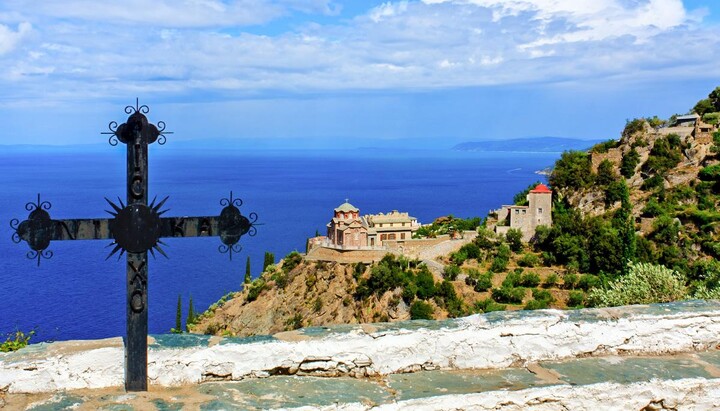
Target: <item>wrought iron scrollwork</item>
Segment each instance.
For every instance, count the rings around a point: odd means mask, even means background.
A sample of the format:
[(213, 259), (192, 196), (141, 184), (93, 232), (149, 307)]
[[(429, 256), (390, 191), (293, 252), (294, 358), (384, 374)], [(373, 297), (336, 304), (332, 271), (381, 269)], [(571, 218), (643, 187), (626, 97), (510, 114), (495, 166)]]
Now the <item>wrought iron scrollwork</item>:
[(13, 233), (11, 237), (12, 241), (17, 244), (21, 242), (22, 240), (20, 236), (17, 231), (20, 223), (20, 220), (16, 219), (12, 219), (10, 222), (10, 226), (13, 230)]
[(229, 254), (229, 258), (232, 262), (232, 256), (235, 252), (236, 255), (242, 251), (242, 247), (241, 245), (236, 243), (237, 244), (228, 245), (222, 244), (218, 247), (218, 251), (222, 254)]
[(136, 98), (136, 105), (134, 106), (130, 105), (126, 106), (124, 110), (126, 114), (133, 114), (135, 113), (148, 114), (150, 110), (148, 106), (146, 105), (139, 105), (139, 98)]
[(109, 132), (101, 132), (101, 134), (106, 135), (110, 135), (108, 142), (111, 146), (117, 146), (119, 143), (117, 136), (118, 123), (115, 121), (111, 121), (108, 125)]
[(37, 202), (30, 202), (26, 203), (25, 208), (28, 211), (32, 212), (36, 210), (50, 210), (52, 206), (50, 202), (46, 201), (41, 201), (41, 198), (39, 193), (37, 197)]
[(52, 258), (54, 254), (52, 251), (48, 250), (30, 250), (26, 255), (27, 258), (31, 260), (37, 260), (37, 265), (40, 266), (40, 263), (41, 259), (48, 259)]
[(244, 204), (243, 203), (242, 199), (238, 198), (233, 198), (233, 193), (231, 190), (229, 198), (224, 198), (220, 200), (220, 205), (224, 207), (228, 207), (232, 205), (233, 206), (238, 208), (242, 206)]

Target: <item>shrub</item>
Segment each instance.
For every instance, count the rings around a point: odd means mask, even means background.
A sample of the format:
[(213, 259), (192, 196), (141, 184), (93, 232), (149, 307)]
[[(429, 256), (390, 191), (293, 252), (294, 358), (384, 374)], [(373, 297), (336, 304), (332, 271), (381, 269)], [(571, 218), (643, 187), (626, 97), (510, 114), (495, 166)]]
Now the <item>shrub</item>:
[(540, 276), (535, 273), (527, 273), (523, 274), (520, 280), (520, 285), (524, 287), (532, 288), (537, 287), (540, 283)]
[(549, 307), (549, 303), (547, 301), (533, 300), (529, 300), (523, 308), (524, 310), (528, 310), (545, 309)]
[(714, 164), (716, 165), (709, 166), (701, 169), (698, 175), (699, 178), (704, 181), (720, 181), (720, 164)]
[(628, 274), (611, 283), (607, 289), (594, 288), (588, 296), (588, 302), (594, 306), (617, 306), (621, 305), (657, 303), (675, 301), (686, 297), (685, 278), (680, 274), (663, 266), (644, 263), (631, 263), (628, 264)]
[(560, 159), (556, 161), (554, 168), (549, 178), (549, 182), (553, 187), (560, 188), (579, 189), (587, 187), (592, 183), (593, 179), (590, 157), (587, 153), (580, 151), (567, 151), (562, 154)]
[(294, 316), (287, 320), (285, 324), (287, 330), (294, 330), (302, 328), (303, 326), (304, 321), (302, 316), (300, 313), (296, 313)]
[(713, 113), (708, 113), (704, 114), (702, 118), (703, 122), (708, 123), (706, 124), (718, 125), (720, 121), (720, 112), (711, 112)]
[(594, 153), (607, 153), (609, 149), (615, 148), (619, 146), (619, 141), (613, 139), (609, 139), (609, 140), (602, 142), (599, 143), (593, 146), (590, 151)]
[(475, 303), (474, 307), (476, 311), (481, 311), (485, 313), (496, 311), (505, 311), (506, 305), (496, 303), (496, 302), (489, 298), (482, 300)]
[(474, 243), (468, 243), (461, 247), (459, 251), (465, 253), (467, 259), (479, 259), (481, 256), (481, 250), (479, 246), (473, 242)]
[(618, 177), (614, 170), (614, 166), (612, 162), (608, 159), (604, 159), (598, 166), (597, 173), (596, 184), (602, 186), (606, 186), (610, 184), (618, 179)]
[(571, 273), (564, 275), (563, 281), (563, 285), (565, 289), (575, 289), (579, 280), (579, 279), (578, 275)]
[(477, 282), (474, 287), (474, 291), (478, 292), (482, 292), (486, 291), (492, 287), (492, 278), (493, 274), (491, 273), (487, 273), (485, 274), (480, 276), (477, 280)]
[(284, 260), (282, 268), (285, 273), (287, 273), (291, 271), (300, 264), (303, 260), (302, 256), (296, 251), (292, 251), (282, 260)]
[(584, 305), (585, 295), (586, 294), (582, 291), (571, 291), (568, 296), (567, 302), (567, 306), (570, 307), (579, 307)]
[(535, 267), (539, 265), (540, 265), (540, 259), (536, 254), (530, 253), (525, 253), (518, 261), (518, 265), (522, 267)]
[(551, 288), (557, 285), (559, 280), (557, 274), (553, 273), (549, 275), (548, 275), (543, 283), (543, 287), (547, 288)]
[(507, 274), (506, 278), (503, 280), (502, 285), (504, 287), (511, 287), (509, 288), (515, 287), (520, 285), (522, 276), (520, 271), (518, 272), (514, 271)]
[(644, 130), (645, 119), (640, 118), (636, 118), (631, 121), (627, 119), (622, 135), (623, 138), (628, 138), (634, 134)]
[(504, 286), (500, 288), (493, 288), (491, 294), (493, 299), (497, 302), (504, 303), (521, 304), (524, 298), (525, 294), (525, 288), (513, 288)]
[(587, 274), (581, 276), (576, 287), (588, 292), (589, 289), (599, 287), (601, 284), (600, 278), (594, 275)]
[(540, 301), (544, 301), (548, 303), (549, 304), (555, 301), (555, 299), (549, 291), (545, 290), (538, 289), (534, 289), (533, 288), (532, 293), (534, 299)]
[(522, 232), (518, 229), (512, 229), (512, 228), (507, 231), (506, 236), (509, 246), (512, 251), (517, 253), (521, 251), (523, 246), (522, 241)]
[(35, 333), (35, 329), (27, 333), (26, 333), (17, 329), (14, 333), (10, 333), (2, 344), (0, 344), (0, 352), (6, 352), (15, 351), (25, 347), (29, 344), (29, 341)]
[(458, 265), (454, 264), (449, 264), (444, 267), (444, 270), (443, 274), (444, 278), (451, 281), (455, 281), (460, 273), (461, 271)]
[(250, 285), (247, 297), (247, 301), (250, 302), (255, 301), (261, 293), (265, 288), (266, 284), (264, 279), (260, 278), (253, 281)]
[(433, 320), (433, 309), (431, 305), (423, 301), (418, 301), (413, 302), (410, 308), (410, 315), (412, 320), (420, 319)]
[(620, 169), (621, 174), (626, 178), (631, 178), (635, 173), (635, 169), (639, 163), (640, 159), (639, 153), (633, 148), (622, 157)]
[(431, 298), (435, 295), (436, 289), (434, 279), (427, 267), (423, 266), (423, 268), (419, 271), (415, 280), (415, 283), (417, 287), (417, 297), (424, 300)]

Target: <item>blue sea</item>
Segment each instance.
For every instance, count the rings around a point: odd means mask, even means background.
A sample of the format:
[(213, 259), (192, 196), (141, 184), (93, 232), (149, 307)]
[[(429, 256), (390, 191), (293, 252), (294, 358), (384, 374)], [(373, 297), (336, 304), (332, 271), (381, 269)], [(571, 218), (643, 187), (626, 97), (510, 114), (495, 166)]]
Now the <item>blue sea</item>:
[[(220, 201), (231, 193), (244, 201), (241, 212), (259, 214), (257, 236), (241, 238), (242, 251), (230, 260), (228, 254), (218, 253), (219, 238), (166, 239), (168, 259), (161, 256), (149, 262), (149, 333), (164, 333), (174, 326), (178, 295), (182, 296), (184, 316), (190, 296), (200, 312), (228, 292), (239, 290), (244, 278), (246, 257), (250, 257), (253, 278), (259, 274), (265, 251), (273, 252), (277, 260), (293, 250), (304, 251), (305, 241), (317, 231), (324, 234), (333, 209), (347, 199), (364, 214), (403, 210), (427, 224), (439, 216), (484, 217), (490, 210), (512, 201), (514, 194), (544, 177), (534, 172), (552, 165), (560, 153), (470, 152), (415, 150), (386, 152), (372, 149), (312, 151), (228, 151), (175, 150), (155, 145), (150, 148), (150, 194), (168, 198), (166, 216), (197, 215), (218, 215), (221, 209)], [(57, 219), (108, 217), (104, 197), (125, 199), (125, 159), (124, 146), (78, 151), (70, 149), (0, 149), (0, 293), (0, 333), (4, 335), (15, 330), (37, 330), (33, 341), (106, 338), (125, 334), (125, 262), (114, 257), (107, 260), (109, 240), (52, 242), (49, 248), (55, 256), (38, 264), (26, 258), (29, 246), (11, 242), (10, 219), (27, 219), (25, 204), (38, 198), (51, 203), (50, 216)]]

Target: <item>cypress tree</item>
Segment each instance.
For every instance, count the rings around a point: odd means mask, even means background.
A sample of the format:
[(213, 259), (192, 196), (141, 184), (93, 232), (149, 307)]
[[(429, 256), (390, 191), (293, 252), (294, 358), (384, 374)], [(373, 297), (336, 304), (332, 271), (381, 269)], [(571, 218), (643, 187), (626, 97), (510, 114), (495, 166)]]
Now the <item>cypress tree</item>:
[(268, 266), (274, 264), (275, 262), (274, 258), (274, 254), (266, 251), (264, 257), (263, 267), (263, 271), (264, 273)]
[(633, 207), (629, 195), (629, 189), (625, 180), (622, 180), (621, 203), (621, 207), (617, 212), (616, 217), (619, 221), (620, 225), (620, 231), (622, 243), (622, 257), (624, 264), (622, 273), (627, 274), (629, 262), (634, 262), (636, 255), (636, 247), (635, 230), (632, 212)]
[(196, 317), (195, 316), (195, 312), (193, 304), (192, 296), (190, 296), (189, 299), (188, 315), (186, 321), (186, 331), (189, 331), (188, 327), (195, 322)]
[(250, 258), (248, 255), (246, 262), (246, 267), (244, 280), (244, 284), (247, 284), (251, 282), (251, 267)]
[(179, 293), (178, 298), (176, 316), (176, 322), (175, 327), (172, 332), (178, 333), (182, 333), (182, 307), (181, 296)]

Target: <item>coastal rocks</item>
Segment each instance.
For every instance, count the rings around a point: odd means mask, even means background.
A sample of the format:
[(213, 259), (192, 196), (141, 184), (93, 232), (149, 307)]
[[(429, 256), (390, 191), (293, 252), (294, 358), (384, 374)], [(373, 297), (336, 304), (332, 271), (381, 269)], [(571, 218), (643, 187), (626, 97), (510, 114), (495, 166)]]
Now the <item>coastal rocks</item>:
[[(279, 375), (349, 376), (366, 377), (433, 369), (495, 369), (541, 361), (618, 354), (660, 354), (714, 349), (720, 342), (720, 303), (695, 301), (659, 305), (567, 311), (553, 310), (493, 313), (443, 321), (412, 321), (401, 323), (374, 324), (374, 328), (348, 325), (326, 328), (297, 330), (303, 337), (290, 342), (269, 337), (250, 339), (225, 339), (210, 347), (208, 338), (200, 339), (196, 336), (157, 336), (149, 352), (149, 376), (152, 384), (167, 386), (222, 380), (239, 380)], [(49, 344), (39, 344), (17, 352), (0, 355), (0, 387), (8, 387), (9, 392), (42, 392), (71, 389), (119, 386), (123, 380), (123, 349), (109, 342), (74, 351), (62, 351), (72, 341)], [(184, 344), (184, 337), (193, 339), (192, 344)]]

